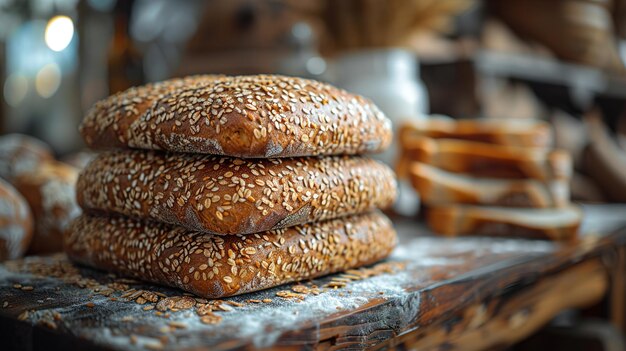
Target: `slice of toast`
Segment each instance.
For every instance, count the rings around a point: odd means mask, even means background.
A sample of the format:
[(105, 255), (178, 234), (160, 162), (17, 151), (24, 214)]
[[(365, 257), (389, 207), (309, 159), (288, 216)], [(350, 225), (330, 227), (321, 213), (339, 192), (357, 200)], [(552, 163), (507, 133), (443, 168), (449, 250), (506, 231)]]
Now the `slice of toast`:
[(428, 205), (474, 204), (509, 207), (532, 207), (536, 208), (563, 207), (567, 206), (569, 202), (569, 185), (567, 180), (562, 179), (546, 182), (532, 179), (524, 180), (513, 179), (479, 178), (461, 174), (451, 173), (423, 163), (413, 162), (410, 168), (409, 177), (412, 184), (421, 196), (423, 202)]
[(411, 140), (421, 136), (436, 138), (445, 138), (484, 142), (487, 143), (506, 146), (551, 148), (554, 142), (550, 125), (543, 121), (520, 119), (489, 119), (485, 118), (475, 119), (463, 119), (457, 120), (443, 115), (434, 115), (424, 120), (409, 121), (403, 124), (399, 131), (400, 145), (410, 144)]
[(533, 209), (490, 207), (463, 205), (454, 205), (429, 208), (426, 214), (427, 223), (434, 232), (444, 235), (452, 236), (476, 235), (506, 237), (518, 237), (535, 239), (568, 240), (575, 239), (583, 216), (582, 210), (575, 205), (557, 209)]
[(481, 177), (517, 179), (524, 179), (528, 178), (549, 181), (557, 179), (567, 179), (571, 178), (573, 168), (571, 156), (564, 150), (549, 150), (542, 148), (526, 148), (496, 145), (480, 142), (450, 139), (436, 139), (425, 137), (413, 139), (404, 149), (405, 155), (409, 161), (424, 163), (451, 172), (468, 174)]
[(477, 119), (454, 119), (450, 117), (441, 115), (431, 115), (428, 119), (405, 122), (398, 130), (400, 150), (400, 156), (397, 161), (396, 172), (400, 178), (406, 178), (411, 160), (405, 149), (409, 149), (420, 137), (453, 139), (482, 142), (490, 144), (515, 147), (527, 147), (538, 148), (547, 150), (551, 148), (554, 143), (554, 137), (550, 125), (546, 122), (534, 120), (481, 118)]

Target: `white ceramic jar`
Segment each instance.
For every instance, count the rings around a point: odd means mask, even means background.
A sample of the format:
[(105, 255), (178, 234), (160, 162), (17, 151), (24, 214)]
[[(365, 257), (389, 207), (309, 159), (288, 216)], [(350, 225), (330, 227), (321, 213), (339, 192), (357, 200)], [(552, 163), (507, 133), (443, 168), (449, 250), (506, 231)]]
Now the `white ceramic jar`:
[(414, 53), (403, 49), (393, 48), (395, 49), (378, 49), (354, 51), (339, 56), (335, 63), (335, 83), (348, 91), (362, 95), (371, 99), (392, 120), (395, 129), (403, 120), (423, 118), (428, 111), (428, 100), (426, 90), (419, 77), (419, 67), (417, 59)]
[[(340, 87), (348, 91), (362, 95), (371, 99), (392, 121), (395, 135), (402, 122), (406, 120), (424, 119), (429, 109), (427, 92), (422, 82), (419, 78), (419, 66), (417, 58), (413, 52), (399, 48), (361, 50), (343, 54), (335, 61), (334, 70), (335, 83)], [(400, 214), (411, 215), (416, 213), (419, 205), (419, 200), (408, 183), (403, 181), (400, 185), (399, 199), (394, 207)], [(397, 161), (398, 149), (397, 140), (394, 136), (394, 141), (389, 150), (377, 157), (393, 167)]]

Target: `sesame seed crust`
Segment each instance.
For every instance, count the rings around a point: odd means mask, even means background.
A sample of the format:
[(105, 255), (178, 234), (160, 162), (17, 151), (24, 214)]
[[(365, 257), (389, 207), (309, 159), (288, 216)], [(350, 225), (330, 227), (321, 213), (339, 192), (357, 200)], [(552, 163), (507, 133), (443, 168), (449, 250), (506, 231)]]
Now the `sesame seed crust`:
[(220, 155), (247, 158), (284, 157), (371, 153), (382, 151), (390, 144), (392, 136), (391, 123), (375, 105), (365, 98), (313, 80), (273, 75), (237, 76), (213, 76), (209, 75), (174, 79), (154, 84), (129, 89), (97, 103), (88, 113), (79, 128), (88, 146), (99, 149), (114, 148), (134, 148)]
[(248, 234), (359, 213), (391, 205), (396, 195), (396, 183), (393, 171), (381, 162), (360, 156), (346, 156), (266, 159), (244, 159), (216, 156), (128, 150), (102, 153), (81, 172), (77, 184), (78, 203), (85, 209), (116, 213), (139, 218), (151, 219), (213, 234)]
[(156, 222), (115, 216), (83, 215), (74, 221), (65, 235), (65, 249), (70, 259), (83, 264), (156, 283), (176, 287), (206, 298), (220, 298), (269, 288), (294, 281), (309, 279), (373, 263), (387, 257), (397, 242), (396, 234), (388, 218), (377, 211), (365, 214), (249, 235), (216, 236)]

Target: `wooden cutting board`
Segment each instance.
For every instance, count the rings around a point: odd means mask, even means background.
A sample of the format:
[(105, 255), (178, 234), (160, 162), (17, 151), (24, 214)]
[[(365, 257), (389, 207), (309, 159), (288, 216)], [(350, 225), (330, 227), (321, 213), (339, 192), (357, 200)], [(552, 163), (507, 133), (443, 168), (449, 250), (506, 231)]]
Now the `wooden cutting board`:
[[(36, 350), (98, 349), (103, 350), (174, 349), (178, 350), (275, 349), (293, 350), (300, 349), (391, 348), (398, 346), (425, 349), (480, 349), (488, 346), (509, 344), (528, 335), (565, 308), (584, 306), (596, 302), (611, 288), (623, 283), (626, 230), (615, 230), (625, 218), (625, 207), (588, 207), (584, 233), (578, 243), (570, 244), (512, 239), (473, 238), (450, 239), (435, 237), (417, 223), (405, 220), (395, 223), (401, 238), (399, 246), (387, 261), (369, 268), (217, 301), (208, 301), (187, 296), (178, 290), (145, 284), (85, 268), (75, 268), (63, 255), (29, 258), (0, 265), (0, 337), (7, 349)], [(624, 322), (623, 285), (610, 302), (615, 304), (613, 320), (617, 323)]]

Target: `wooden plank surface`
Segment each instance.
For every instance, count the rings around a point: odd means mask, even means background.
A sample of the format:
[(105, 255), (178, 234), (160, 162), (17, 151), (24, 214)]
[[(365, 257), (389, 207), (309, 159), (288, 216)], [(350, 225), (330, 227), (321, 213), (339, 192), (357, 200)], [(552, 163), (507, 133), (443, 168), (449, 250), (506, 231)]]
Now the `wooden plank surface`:
[[(471, 238), (450, 239), (434, 237), (415, 222), (404, 220), (395, 221), (401, 237), (400, 245), (389, 260), (373, 267), (223, 300), (219, 302), (196, 300), (177, 290), (148, 285), (85, 268), (76, 268), (62, 256), (34, 257), (0, 266), (0, 334), (9, 349), (44, 350), (84, 348), (132, 350), (143, 349), (212, 350), (264, 348), (292, 350), (315, 347), (324, 350), (392, 347), (402, 343), (420, 349), (474, 345), (482, 347), (510, 343), (530, 333), (563, 309), (592, 303), (604, 295), (612, 271), (606, 264), (626, 245), (626, 230), (615, 231), (626, 218), (626, 207), (587, 207), (584, 234), (577, 244), (569, 244), (511, 239)], [(214, 309), (204, 321), (212, 324), (203, 323), (201, 314), (208, 308)], [(178, 301), (177, 311), (163, 308)], [(564, 294), (578, 285), (577, 294)], [(522, 321), (526, 328), (513, 328)], [(486, 334), (499, 336), (486, 339)]]
[(484, 300), (470, 305), (458, 313), (452, 324), (448, 321), (439, 322), (428, 326), (422, 330), (406, 334), (393, 342), (402, 344), (404, 349), (419, 350), (461, 350), (465, 351), (480, 350), (501, 346), (505, 347), (530, 335), (544, 325), (558, 313), (566, 308), (585, 307), (596, 302), (606, 293), (609, 284), (606, 268), (598, 259), (593, 259), (568, 267), (561, 271), (539, 279), (523, 289), (509, 292), (506, 296)]

